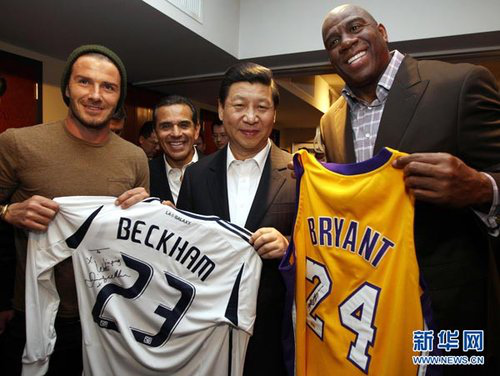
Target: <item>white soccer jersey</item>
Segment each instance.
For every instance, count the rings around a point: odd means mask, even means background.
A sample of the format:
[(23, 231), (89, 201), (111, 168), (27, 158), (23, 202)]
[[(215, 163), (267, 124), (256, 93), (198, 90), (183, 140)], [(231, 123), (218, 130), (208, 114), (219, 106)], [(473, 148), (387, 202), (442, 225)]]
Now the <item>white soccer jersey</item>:
[(250, 232), (214, 216), (202, 216), (179, 211), (163, 205), (156, 199), (148, 199), (125, 210), (114, 205), (115, 197), (65, 197), (54, 199), (60, 206), (59, 212), (45, 234), (30, 234), (28, 249), (26, 300), (27, 341), (23, 358), (23, 375), (42, 375), (47, 371), (49, 358), (55, 345), (56, 335), (53, 325), (59, 304), (54, 278), (54, 266), (72, 255), (83, 336), (84, 374), (92, 375), (238, 375), (242, 373), (246, 347), (253, 328), (262, 260), (248, 242)]

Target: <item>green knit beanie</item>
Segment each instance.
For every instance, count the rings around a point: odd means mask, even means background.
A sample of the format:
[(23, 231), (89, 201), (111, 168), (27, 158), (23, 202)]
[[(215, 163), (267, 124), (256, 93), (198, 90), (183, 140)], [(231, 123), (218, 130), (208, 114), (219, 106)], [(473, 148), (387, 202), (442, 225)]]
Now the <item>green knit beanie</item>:
[(68, 56), (61, 80), (61, 89), (64, 102), (69, 106), (69, 97), (66, 96), (66, 88), (68, 84), (74, 62), (82, 55), (93, 53), (98, 53), (107, 57), (112, 61), (119, 71), (121, 78), (120, 97), (116, 109), (117, 112), (123, 105), (126, 97), (127, 87), (127, 75), (125, 67), (120, 58), (112, 50), (100, 45), (84, 45), (77, 48)]

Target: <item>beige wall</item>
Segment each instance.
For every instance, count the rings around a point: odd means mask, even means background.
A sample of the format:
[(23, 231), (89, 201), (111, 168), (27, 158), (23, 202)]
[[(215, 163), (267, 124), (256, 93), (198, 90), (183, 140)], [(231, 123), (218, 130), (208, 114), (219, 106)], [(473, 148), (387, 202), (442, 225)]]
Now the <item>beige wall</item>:
[(9, 44), (0, 40), (0, 49), (4, 51), (40, 61), (43, 66), (42, 105), (42, 116), (43, 122), (48, 122), (65, 118), (67, 113), (67, 108), (62, 99), (59, 83), (64, 65), (64, 61), (58, 60), (32, 51)]
[[(257, 57), (299, 53), (324, 49), (321, 34), (321, 25), (328, 11), (347, 1), (317, 0), (313, 1), (295, 0), (240, 0), (239, 37), (239, 59), (251, 59)], [(465, 0), (422, 0), (418, 2), (394, 0), (358, 0), (354, 3), (370, 11), (377, 21), (383, 23), (388, 31), (389, 41), (394, 42), (494, 31), (499, 30), (500, 0), (490, 0), (471, 1)], [(442, 46), (443, 51), (448, 47)], [(205, 4), (211, 3), (205, 0)]]

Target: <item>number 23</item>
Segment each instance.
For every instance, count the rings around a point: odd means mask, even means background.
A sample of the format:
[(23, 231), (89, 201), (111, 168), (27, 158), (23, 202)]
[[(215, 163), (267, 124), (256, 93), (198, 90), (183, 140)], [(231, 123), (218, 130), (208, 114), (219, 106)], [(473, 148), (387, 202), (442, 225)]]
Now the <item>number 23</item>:
[[(158, 347), (167, 342), (176, 326), (189, 308), (192, 302), (196, 292), (195, 287), (188, 282), (167, 272), (164, 272), (166, 284), (172, 288), (180, 292), (180, 298), (172, 309), (167, 308), (164, 304), (159, 304), (154, 312), (165, 319), (157, 334), (153, 334), (139, 329), (131, 328), (130, 329), (136, 341), (145, 345), (152, 347)], [(102, 288), (98, 294), (92, 311), (93, 319), (101, 328), (111, 330), (119, 331), (118, 325), (113, 319), (104, 317), (103, 314), (106, 306), (113, 297), (113, 295), (119, 295), (126, 299), (134, 300), (143, 294), (151, 281), (154, 271), (152, 266), (145, 262), (122, 253), (123, 262), (129, 267), (138, 273), (138, 277), (134, 284), (128, 288), (124, 288), (116, 284), (111, 283)]]

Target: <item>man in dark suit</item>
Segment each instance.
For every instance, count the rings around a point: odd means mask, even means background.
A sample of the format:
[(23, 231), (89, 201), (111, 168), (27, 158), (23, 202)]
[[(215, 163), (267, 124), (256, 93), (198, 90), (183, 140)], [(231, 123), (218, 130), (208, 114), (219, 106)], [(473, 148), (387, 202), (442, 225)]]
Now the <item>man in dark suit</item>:
[(245, 227), (254, 233), (251, 242), (263, 260), (263, 265), (257, 303), (257, 316), (253, 335), (250, 340), (245, 362), (245, 375), (283, 375), (285, 371), (281, 342), (281, 335), (285, 288), (278, 269), (278, 264), (288, 245), (287, 236), (291, 235), (295, 208), (295, 184), (287, 168), (292, 156), (275, 146), (269, 139), (274, 124), (279, 97), (278, 91), (269, 69), (253, 63), (241, 63), (229, 68), (223, 79), (220, 87), (218, 111), (229, 139), (227, 146), (187, 169), (177, 205), (181, 209), (207, 215), (216, 215)]
[(162, 152), (161, 154), (149, 162), (150, 174), (150, 184), (151, 196), (176, 203), (185, 170), (189, 165), (198, 161), (204, 155), (193, 145), (199, 134), (200, 128), (196, 107), (188, 98), (176, 95), (171, 95), (164, 98), (154, 107), (154, 127)]
[(488, 289), (498, 285), (498, 268), (488, 268), (489, 244), (499, 231), (498, 188), (500, 184), (500, 101), (497, 83), (486, 69), (468, 64), (451, 64), (435, 61), (418, 61), (397, 51), (389, 52), (387, 44), (387, 32), (382, 24), (378, 24), (366, 10), (352, 5), (343, 5), (334, 9), (327, 15), (322, 28), (323, 40), (333, 66), (346, 83), (342, 95), (324, 116), (320, 125), (328, 161), (344, 163), (360, 162), (371, 157), (383, 147), (388, 146), (411, 154), (396, 161), (393, 167), (404, 169), (406, 187), (416, 197), (415, 242), (420, 269), (430, 295), (436, 328), (435, 335), (442, 329), (459, 330), (461, 342), (464, 329), (485, 329), (485, 352), (477, 355), (486, 355), (486, 367), (446, 367), (445, 371), (451, 374), (481, 374), (485, 372), (498, 372), (498, 349), (491, 345), (494, 338), (498, 336), (498, 325), (487, 327), (487, 311), (496, 312), (495, 323), (498, 317), (498, 294), (488, 296)]

